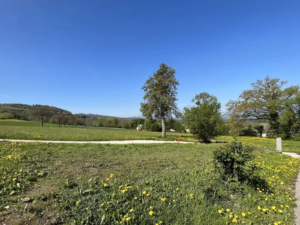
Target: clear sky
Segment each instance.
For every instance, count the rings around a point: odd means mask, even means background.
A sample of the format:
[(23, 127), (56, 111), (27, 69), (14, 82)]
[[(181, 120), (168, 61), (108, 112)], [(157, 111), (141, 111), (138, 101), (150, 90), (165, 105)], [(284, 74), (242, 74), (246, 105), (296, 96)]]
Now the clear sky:
[(207, 92), (216, 96), (221, 103), (224, 112), (226, 103), (231, 99), (236, 99), (243, 90), (251, 88), (250, 84), (258, 79), (262, 79), (267, 75), (289, 81), (289, 85), (300, 85), (300, 0), (294, 0), (201, 0), (182, 1), (172, 0), (14, 0), (2, 0), (0, 4), (0, 103), (44, 104), (63, 108), (75, 113), (93, 113), (123, 117), (132, 116), (140, 116), (140, 104), (144, 94), (141, 88), (148, 77), (158, 69), (160, 63), (164, 62), (176, 70), (176, 76), (180, 84), (178, 88), (178, 105), (180, 109), (191, 104), (191, 99), (200, 92)]

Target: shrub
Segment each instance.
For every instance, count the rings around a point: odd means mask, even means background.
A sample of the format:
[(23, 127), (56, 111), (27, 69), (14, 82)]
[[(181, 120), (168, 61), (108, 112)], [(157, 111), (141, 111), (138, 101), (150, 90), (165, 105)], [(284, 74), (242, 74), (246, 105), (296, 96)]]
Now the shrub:
[(252, 130), (251, 124), (248, 128), (242, 130), (241, 134), (239, 135), (242, 136), (249, 136), (256, 137), (257, 136), (257, 132), (254, 130)]
[(231, 143), (231, 144), (223, 146), (220, 148), (213, 151), (215, 165), (216, 169), (222, 174), (224, 179), (234, 179), (237, 181), (247, 178), (254, 172), (255, 166), (250, 163), (254, 158), (253, 151), (251, 147), (246, 146), (242, 146), (242, 143), (236, 142)]
[(0, 119), (13, 119), (13, 115), (10, 113), (0, 113)]
[(218, 103), (216, 98), (204, 92), (205, 96), (207, 94), (210, 98), (214, 98), (212, 101), (204, 100), (202, 102), (198, 101), (194, 107), (188, 108), (184, 108), (184, 114), (182, 115), (182, 119), (190, 130), (190, 131), (198, 140), (206, 143), (211, 142), (211, 138), (212, 139), (219, 135), (220, 130), (219, 128), (222, 123), (222, 118), (220, 110), (222, 106)]

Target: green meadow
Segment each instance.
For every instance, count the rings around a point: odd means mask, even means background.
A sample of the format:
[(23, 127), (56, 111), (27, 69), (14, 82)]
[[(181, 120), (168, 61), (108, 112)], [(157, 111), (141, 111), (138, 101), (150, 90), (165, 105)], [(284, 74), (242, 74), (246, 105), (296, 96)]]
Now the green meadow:
[(175, 144), (131, 145), (63, 144), (19, 143), (1, 142), (0, 147), (0, 222), (7, 224), (182, 224), (282, 224), (293, 224), (295, 200), (293, 191), (297, 174), (300, 167), (300, 160), (283, 155), (276, 154), (265, 148), (256, 148), (255, 153), (256, 157), (254, 161), (260, 170), (249, 181), (229, 184), (223, 181), (212, 163), (212, 152), (215, 148), (219, 148), (222, 144), (216, 144), (200, 145), (196, 144), (186, 145)]
[(39, 123), (23, 121), (16, 121), (11, 120), (7, 121), (0, 121), (0, 139), (12, 139), (45, 140), (55, 140), (78, 141), (98, 141), (121, 140), (178, 140), (178, 137), (181, 136), (181, 140), (186, 141), (196, 141), (190, 134), (176, 133), (168, 133), (167, 138), (161, 138), (161, 133), (157, 132), (139, 131), (127, 129), (113, 128), (97, 127), (69, 126), (63, 127), (58, 127), (58, 125), (52, 124), (45, 124), (45, 127), (40, 127)]
[[(182, 141), (198, 142), (191, 134), (178, 133), (168, 132), (166, 138), (162, 138), (160, 132), (137, 131), (135, 130), (115, 128), (96, 127), (74, 126), (58, 127), (58, 125), (45, 123), (45, 127), (40, 127), (40, 123), (34, 122), (15, 120), (0, 120), (0, 138), (3, 139), (44, 140), (79, 141), (99, 141), (122, 140), (168, 140), (173, 141), (177, 140), (180, 135)], [(276, 145), (275, 139), (252, 137), (237, 137), (238, 141), (242, 142), (247, 145), (267, 148), (275, 151)], [(289, 141), (283, 140), (283, 151), (300, 153), (300, 141)], [(233, 141), (233, 138), (229, 136), (223, 136), (216, 138), (215, 142), (222, 142), (229, 143)]]

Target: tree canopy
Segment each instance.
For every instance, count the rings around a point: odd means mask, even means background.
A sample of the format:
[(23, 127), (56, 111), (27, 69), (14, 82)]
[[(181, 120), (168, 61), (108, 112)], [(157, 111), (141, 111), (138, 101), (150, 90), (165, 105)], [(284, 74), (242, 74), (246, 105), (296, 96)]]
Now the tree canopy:
[(141, 111), (144, 116), (149, 117), (153, 117), (157, 119), (162, 119), (162, 137), (165, 137), (166, 135), (165, 123), (167, 118), (171, 118), (173, 114), (178, 118), (179, 112), (176, 104), (177, 86), (179, 83), (175, 77), (175, 70), (164, 63), (161, 63), (158, 70), (151, 76), (146, 81), (142, 89), (146, 92), (143, 98), (145, 102), (141, 102)]
[(279, 116), (283, 111), (288, 100), (295, 96), (298, 92), (300, 86), (291, 86), (284, 89), (282, 88), (288, 81), (281, 81), (277, 78), (272, 79), (267, 75), (264, 80), (258, 80), (254, 83), (252, 83), (252, 89), (243, 91), (236, 102), (231, 100), (227, 105), (228, 112), (235, 112), (234, 116), (238, 116), (241, 118), (253, 118), (265, 120), (269, 121), (270, 127), (274, 134), (279, 134), (280, 130), (279, 129), (280, 127)]
[(205, 92), (196, 95), (192, 102), (196, 102), (196, 106), (188, 108), (184, 108), (184, 112), (182, 118), (185, 123), (190, 130), (191, 133), (199, 140), (203, 142), (210, 142), (211, 139), (219, 135), (220, 130), (219, 128), (223, 121), (220, 110), (222, 105), (218, 102), (216, 97)]

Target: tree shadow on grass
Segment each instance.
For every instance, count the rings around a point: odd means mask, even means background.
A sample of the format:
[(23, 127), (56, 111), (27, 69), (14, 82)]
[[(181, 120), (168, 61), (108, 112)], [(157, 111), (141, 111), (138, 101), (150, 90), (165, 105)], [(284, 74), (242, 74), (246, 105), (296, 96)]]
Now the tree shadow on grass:
[(249, 177), (242, 182), (247, 182), (248, 185), (256, 189), (258, 188), (262, 190), (263, 188), (265, 191), (272, 192), (270, 189), (271, 189), (270, 186), (269, 186), (267, 181), (256, 175)]

